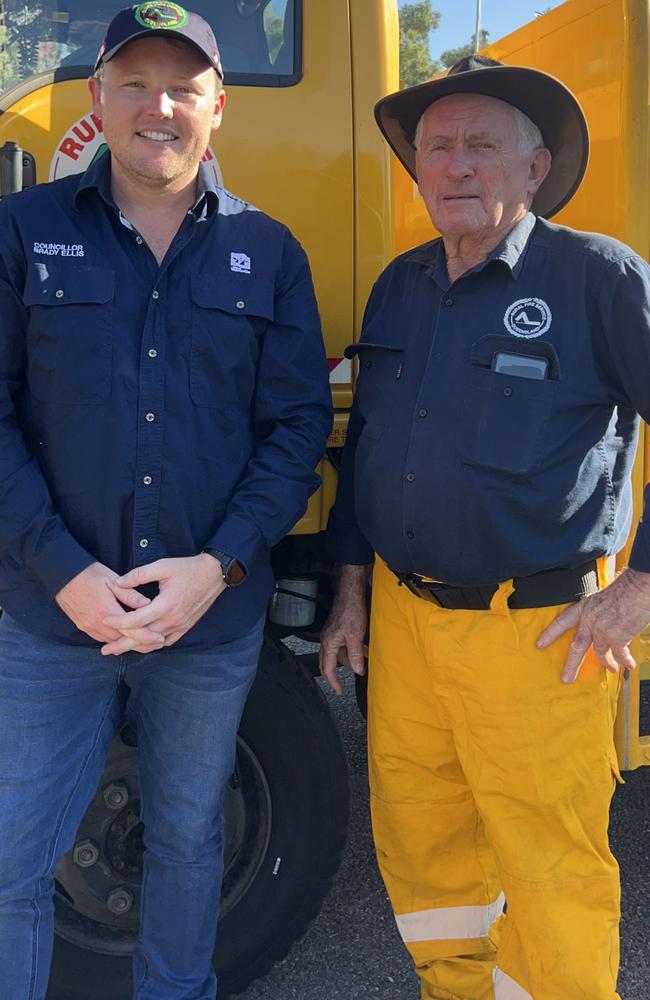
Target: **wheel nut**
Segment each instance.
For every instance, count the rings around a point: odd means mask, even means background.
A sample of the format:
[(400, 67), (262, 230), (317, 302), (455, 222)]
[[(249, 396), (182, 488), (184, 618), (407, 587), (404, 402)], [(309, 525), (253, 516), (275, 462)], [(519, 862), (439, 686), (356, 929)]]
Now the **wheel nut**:
[(116, 888), (109, 893), (107, 897), (106, 904), (109, 910), (116, 915), (122, 915), (126, 913), (132, 908), (134, 900), (133, 894), (127, 888)]
[(75, 864), (79, 867), (83, 869), (91, 867), (96, 864), (99, 857), (99, 849), (93, 841), (88, 839), (80, 841), (76, 844), (73, 853), (73, 859)]
[(126, 785), (119, 783), (112, 783), (104, 789), (103, 798), (105, 805), (110, 809), (117, 810), (123, 807), (128, 802), (129, 794)]

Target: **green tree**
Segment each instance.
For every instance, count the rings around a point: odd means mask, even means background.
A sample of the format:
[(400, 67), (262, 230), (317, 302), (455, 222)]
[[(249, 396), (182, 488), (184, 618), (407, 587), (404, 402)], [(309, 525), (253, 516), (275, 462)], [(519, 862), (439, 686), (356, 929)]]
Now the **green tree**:
[(408, 87), (429, 80), (440, 68), (440, 64), (430, 59), (428, 35), (438, 27), (440, 22), (440, 13), (433, 9), (431, 0), (420, 0), (420, 2), (406, 4), (399, 11), (400, 35), (400, 77)]
[[(474, 38), (468, 44), (459, 47), (444, 51), (440, 56), (440, 60), (443, 66), (448, 69), (458, 61), (474, 53)], [(489, 33), (486, 29), (481, 29), (480, 34), (480, 40), (479, 48), (484, 48), (488, 43)]]

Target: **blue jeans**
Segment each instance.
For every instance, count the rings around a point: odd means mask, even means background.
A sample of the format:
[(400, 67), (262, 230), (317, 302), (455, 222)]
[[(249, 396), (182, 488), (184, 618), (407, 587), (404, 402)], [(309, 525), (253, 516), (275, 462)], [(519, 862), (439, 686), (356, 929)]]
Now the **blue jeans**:
[(43, 1000), (47, 988), (53, 937), (53, 872), (62, 855), (71, 848), (79, 822), (95, 792), (120, 715), (119, 685), (125, 683), (129, 690), (127, 714), (138, 729), (145, 845), (140, 936), (134, 951), (134, 1000), (215, 1000), (216, 982), (212, 964), (223, 864), (223, 793), (234, 767), (235, 740), (246, 697), (253, 680), (262, 640), (263, 620), (244, 638), (207, 650), (166, 649), (144, 655), (133, 653), (104, 659), (96, 648), (66, 646), (30, 634), (5, 615), (0, 621), (0, 997), (4, 1000)]

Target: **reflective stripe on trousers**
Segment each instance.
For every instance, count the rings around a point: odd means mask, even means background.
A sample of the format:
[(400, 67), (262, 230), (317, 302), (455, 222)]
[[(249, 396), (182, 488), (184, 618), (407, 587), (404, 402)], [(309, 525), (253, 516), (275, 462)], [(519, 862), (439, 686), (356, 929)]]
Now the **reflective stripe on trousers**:
[(505, 898), (502, 892), (493, 903), (483, 906), (442, 907), (395, 915), (398, 928), (405, 943), (413, 943), (422, 941), (454, 939), (461, 940), (487, 936), (494, 921), (503, 911)]
[(499, 968), (495, 968), (493, 976), (494, 990), (495, 1000), (533, 1000), (532, 996)]
[[(369, 673), (369, 759), (373, 829), (378, 859), (402, 936), (420, 975), (422, 998), (450, 1000), (617, 1000), (619, 892), (618, 870), (607, 841), (608, 811), (617, 769), (611, 725), (618, 681), (589, 656), (575, 685), (561, 685), (561, 669), (571, 637), (562, 638), (548, 650), (537, 650), (534, 641), (561, 609), (508, 610), (504, 586), (488, 611), (447, 611), (414, 596), (378, 561), (374, 572)], [(507, 914), (500, 916), (503, 891), (507, 900)]]

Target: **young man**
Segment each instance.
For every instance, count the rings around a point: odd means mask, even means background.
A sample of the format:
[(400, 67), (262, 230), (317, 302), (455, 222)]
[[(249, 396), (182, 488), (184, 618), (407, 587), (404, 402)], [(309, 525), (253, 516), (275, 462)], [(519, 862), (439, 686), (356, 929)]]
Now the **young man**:
[[(89, 90), (110, 151), (85, 173), (11, 197), (0, 208), (0, 310), (4, 323), (0, 359), (0, 592), (5, 613), (0, 624), (0, 731), (18, 736), (0, 743), (0, 993), (4, 1000), (41, 1000), (45, 996), (52, 942), (52, 876), (93, 794), (119, 717), (118, 692), (128, 690), (127, 712), (138, 728), (145, 844), (141, 929), (134, 958), (134, 996), (141, 1000), (215, 1000), (212, 957), (219, 904), (223, 843), (222, 793), (233, 769), (236, 731), (258, 658), (267, 601), (274, 585), (268, 551), (297, 521), (318, 481), (313, 470), (324, 449), (331, 418), (328, 379), (317, 311), (306, 256), (286, 228), (214, 185), (200, 162), (224, 109), (223, 72), (215, 39), (206, 21), (176, 5), (146, 4), (120, 11), (109, 25)], [(74, 254), (43, 255), (48, 244), (75, 248)]]

